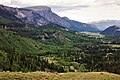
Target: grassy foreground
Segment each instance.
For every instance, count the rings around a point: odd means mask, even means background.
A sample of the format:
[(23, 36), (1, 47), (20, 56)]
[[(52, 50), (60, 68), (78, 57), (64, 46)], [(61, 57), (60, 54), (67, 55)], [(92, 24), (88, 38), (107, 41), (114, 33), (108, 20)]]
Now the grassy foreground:
[(0, 72), (0, 80), (120, 80), (120, 76), (119, 74), (115, 74), (104, 72), (92, 72), (82, 73), (78, 72), (70, 73), (56, 73), (42, 72), (37, 72), (27, 73), (13, 72)]

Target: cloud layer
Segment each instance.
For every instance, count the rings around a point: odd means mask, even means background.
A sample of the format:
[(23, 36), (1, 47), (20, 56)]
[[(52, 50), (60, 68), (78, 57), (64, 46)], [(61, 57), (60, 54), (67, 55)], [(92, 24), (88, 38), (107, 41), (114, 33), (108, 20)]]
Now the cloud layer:
[(54, 6), (52, 5), (57, 6), (102, 6), (106, 5), (104, 6), (109, 5), (120, 5), (120, 0), (0, 0), (1, 5), (2, 4), (11, 5), (15, 5), (20, 7), (25, 6), (30, 6), (39, 5), (43, 5)]
[(71, 19), (80, 20), (78, 21), (87, 22), (99, 20), (108, 19), (113, 19), (120, 20), (120, 15), (119, 17), (120, 11), (120, 0), (0, 0), (0, 4), (9, 5), (7, 6), (21, 7), (32, 6), (41, 5), (50, 6), (54, 12), (55, 12), (61, 16), (66, 16), (70, 18)]

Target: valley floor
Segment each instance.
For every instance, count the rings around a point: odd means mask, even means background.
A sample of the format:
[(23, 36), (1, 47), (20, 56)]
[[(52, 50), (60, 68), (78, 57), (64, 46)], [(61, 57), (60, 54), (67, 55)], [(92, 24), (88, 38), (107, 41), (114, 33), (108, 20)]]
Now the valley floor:
[(119, 74), (115, 74), (106, 72), (90, 72), (82, 73), (78, 72), (66, 73), (57, 73), (43, 72), (33, 72), (29, 73), (15, 72), (0, 72), (0, 80), (120, 80), (120, 76)]

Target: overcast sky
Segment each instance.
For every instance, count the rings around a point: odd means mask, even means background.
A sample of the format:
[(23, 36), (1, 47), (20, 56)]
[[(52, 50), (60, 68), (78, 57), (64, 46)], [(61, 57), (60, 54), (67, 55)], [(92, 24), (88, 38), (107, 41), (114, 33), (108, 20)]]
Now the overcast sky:
[(63, 17), (63, 16), (67, 16), (68, 18), (82, 22), (89, 22), (103, 20), (120, 20), (120, 0), (0, 0), (0, 4), (8, 5), (9, 6), (20, 7), (31, 6), (35, 6), (42, 5), (51, 7), (54, 12)]

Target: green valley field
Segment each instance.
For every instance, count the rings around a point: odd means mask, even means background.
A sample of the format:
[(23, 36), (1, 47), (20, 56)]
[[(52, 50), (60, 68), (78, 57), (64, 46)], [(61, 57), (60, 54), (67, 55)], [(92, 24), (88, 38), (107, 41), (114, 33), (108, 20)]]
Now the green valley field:
[(57, 73), (43, 72), (36, 72), (28, 73), (14, 72), (1, 72), (0, 75), (0, 80), (120, 80), (120, 75), (116, 74), (109, 73), (105, 72), (88, 72), (84, 73), (78, 72), (64, 73)]

